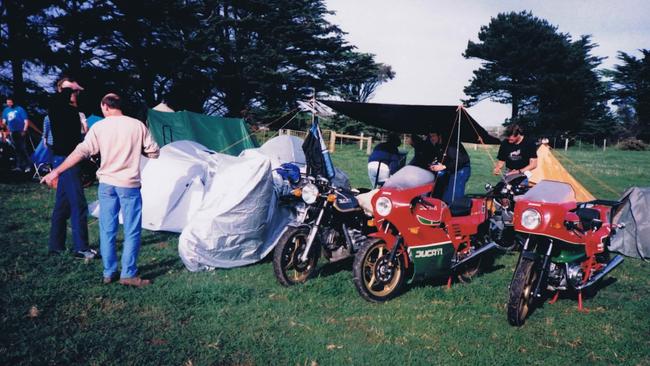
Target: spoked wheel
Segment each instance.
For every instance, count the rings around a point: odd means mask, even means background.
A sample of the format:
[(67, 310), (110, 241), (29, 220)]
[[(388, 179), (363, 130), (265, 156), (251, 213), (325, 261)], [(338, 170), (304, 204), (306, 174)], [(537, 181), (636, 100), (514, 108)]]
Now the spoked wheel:
[(305, 261), (299, 260), (306, 248), (307, 239), (309, 234), (309, 229), (305, 227), (299, 228), (289, 228), (280, 239), (274, 251), (273, 266), (275, 275), (280, 284), (284, 286), (290, 286), (299, 283), (304, 283), (314, 274), (320, 253), (317, 242), (313, 243), (310, 251)]
[(390, 253), (384, 241), (371, 241), (363, 246), (356, 255), (353, 266), (354, 283), (360, 295), (365, 299), (371, 302), (382, 302), (390, 299), (395, 296), (402, 290), (406, 276), (403, 260), (403, 256), (398, 254), (391, 264), (389, 260)]
[(536, 301), (533, 295), (534, 287), (538, 277), (538, 272), (535, 266), (535, 262), (530, 260), (522, 259), (516, 269), (514, 277), (510, 286), (509, 299), (507, 306), (507, 314), (509, 323), (514, 326), (523, 326), (527, 317), (533, 311)]

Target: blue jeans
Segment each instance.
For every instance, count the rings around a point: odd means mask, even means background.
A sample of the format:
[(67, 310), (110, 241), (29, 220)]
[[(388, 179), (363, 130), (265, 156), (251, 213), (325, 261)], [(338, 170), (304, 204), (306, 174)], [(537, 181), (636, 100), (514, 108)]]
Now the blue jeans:
[(122, 268), (120, 278), (131, 278), (137, 276), (138, 271), (136, 263), (140, 247), (142, 211), (142, 202), (140, 188), (130, 188), (118, 187), (100, 182), (98, 192), (100, 210), (99, 217), (100, 239), (100, 250), (104, 268), (103, 277), (113, 277), (118, 271), (116, 240), (118, 228), (118, 216), (121, 208), (123, 217), (124, 235), (123, 251), (121, 260)]
[(23, 136), (19, 130), (18, 132), (11, 132), (11, 136), (14, 146), (16, 158), (16, 163), (18, 168), (22, 170), (30, 167), (31, 161), (27, 152), (27, 146), (26, 142), (27, 136)]
[(449, 173), (449, 181), (443, 195), (443, 201), (450, 205), (456, 199), (463, 197), (465, 194), (465, 187), (471, 175), (471, 166), (466, 166), (457, 170), (457, 174)]
[[(53, 252), (59, 252), (65, 249), (67, 219), (70, 218), (74, 251), (83, 251), (88, 250), (87, 204), (82, 186), (79, 166), (75, 165), (61, 174), (58, 179), (58, 183), (56, 191), (56, 199), (51, 218), (51, 224), (50, 235), (48, 245), (49, 250)], [(65, 160), (65, 156), (53, 156), (53, 166), (57, 167)]]

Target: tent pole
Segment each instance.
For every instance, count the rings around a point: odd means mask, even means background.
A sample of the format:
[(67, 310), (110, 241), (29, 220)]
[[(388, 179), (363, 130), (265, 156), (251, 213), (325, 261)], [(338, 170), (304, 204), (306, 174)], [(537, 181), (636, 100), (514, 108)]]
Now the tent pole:
[(451, 205), (455, 199), (456, 188), (456, 184), (458, 175), (458, 162), (460, 146), (461, 123), (462, 110), (462, 106), (459, 106), (458, 111), (457, 118), (458, 118), (457, 122), (458, 128), (457, 137), (456, 154), (455, 161), (454, 184), (452, 188), (452, 198), (450, 203), (449, 204)]

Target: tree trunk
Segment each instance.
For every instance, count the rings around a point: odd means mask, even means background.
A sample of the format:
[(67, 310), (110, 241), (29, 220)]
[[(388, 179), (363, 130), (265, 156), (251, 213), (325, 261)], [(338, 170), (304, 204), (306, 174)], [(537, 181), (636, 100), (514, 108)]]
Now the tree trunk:
[[(82, 60), (81, 59), (81, 51), (80, 49), (82, 40), (81, 39), (81, 33), (79, 32), (73, 39), (70, 67), (70, 73), (76, 77), (80, 76)], [(78, 3), (77, 1), (72, 1), (71, 13), (70, 15), (74, 18), (78, 18), (79, 14)]]
[(21, 5), (17, 2), (12, 1), (6, 3), (7, 15), (8, 41), (8, 47), (11, 51), (9, 56), (11, 62), (13, 83), (12, 87), (14, 96), (17, 103), (24, 103), (23, 98), (25, 95), (25, 86), (23, 72), (24, 57), (22, 51), (21, 41), (24, 41), (24, 27), (26, 20), (24, 15), (21, 9)]
[(518, 119), (520, 106), (520, 97), (517, 95), (513, 93), (512, 96), (512, 103), (511, 121), (515, 121)]

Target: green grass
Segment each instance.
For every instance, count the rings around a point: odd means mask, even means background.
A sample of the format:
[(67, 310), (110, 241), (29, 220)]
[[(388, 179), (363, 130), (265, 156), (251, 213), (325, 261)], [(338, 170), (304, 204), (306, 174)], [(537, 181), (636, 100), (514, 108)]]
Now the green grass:
[[(514, 254), (499, 257), (493, 270), (467, 285), (456, 285), (449, 290), (438, 283), (422, 283), (411, 287), (403, 295), (385, 304), (372, 305), (359, 298), (352, 284), (349, 263), (324, 267), (318, 277), (301, 286), (282, 288), (275, 280), (270, 261), (236, 269), (191, 274), (185, 270), (177, 254), (178, 235), (143, 231), (143, 245), (139, 262), (143, 276), (156, 280), (153, 286), (139, 290), (101, 284), (101, 264), (98, 260), (86, 263), (67, 256), (47, 257), (47, 242), (53, 191), (34, 184), (0, 184), (0, 225), (2, 252), (0, 263), (0, 364), (59, 364), (124, 365), (129, 364), (196, 365), (229, 364), (327, 365), (384, 363), (389, 364), (609, 364), (650, 365), (650, 265), (629, 258), (607, 278), (596, 295), (585, 302), (590, 314), (577, 313), (575, 299), (565, 298), (537, 310), (524, 328), (510, 328), (504, 315), (508, 284), (517, 259)], [(610, 151), (604, 152), (569, 151), (568, 156), (619, 193), (631, 185), (648, 186), (650, 153)], [(335, 163), (349, 174), (355, 186), (367, 186), (366, 154), (345, 146), (333, 155)], [(473, 174), (467, 191), (479, 193), (486, 182), (494, 183), (490, 160), (484, 152), (471, 150)], [(571, 170), (597, 197), (616, 198), (608, 189), (588, 180), (588, 175)], [(91, 218), (90, 228), (91, 246), (98, 247), (97, 222)], [(86, 190), (89, 201), (96, 197), (95, 187)]]

